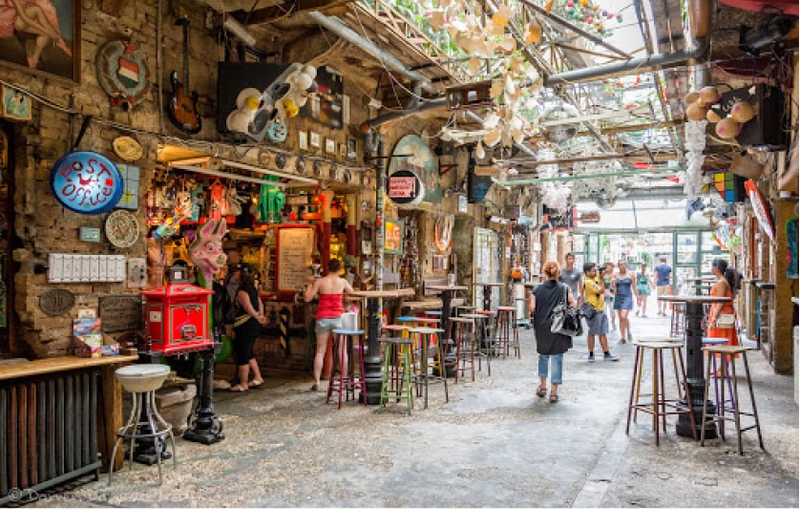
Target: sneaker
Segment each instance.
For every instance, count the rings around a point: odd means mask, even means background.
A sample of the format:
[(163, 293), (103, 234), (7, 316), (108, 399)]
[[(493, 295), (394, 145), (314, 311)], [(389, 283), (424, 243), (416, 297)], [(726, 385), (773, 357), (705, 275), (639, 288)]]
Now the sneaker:
[(617, 356), (615, 356), (609, 353), (605, 353), (604, 356), (604, 361), (619, 361), (619, 357)]
[(636, 310), (635, 315), (638, 316), (639, 316), (639, 310)]
[(641, 316), (641, 317), (646, 318), (647, 318), (647, 315), (643, 313)]
[(588, 357), (588, 362), (592, 363), (595, 362), (595, 358), (593, 354), (590, 354)]
[(623, 337), (622, 336), (618, 342), (618, 344), (626, 344), (627, 340)]

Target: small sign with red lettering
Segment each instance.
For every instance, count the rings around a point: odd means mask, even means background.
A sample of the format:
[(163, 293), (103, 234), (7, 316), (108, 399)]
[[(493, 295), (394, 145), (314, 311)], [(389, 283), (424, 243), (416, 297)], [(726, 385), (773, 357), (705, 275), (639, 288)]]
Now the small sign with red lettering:
[(57, 161), (52, 170), (50, 178), (52, 190), (59, 202), (65, 207), (75, 212), (85, 214), (98, 214), (106, 212), (115, 207), (122, 196), (124, 185), (121, 172), (113, 162), (99, 153), (88, 151), (77, 151), (66, 155)]
[(388, 198), (396, 205), (404, 206), (416, 205), (421, 201), (424, 194), (423, 185), (418, 175), (412, 171), (407, 169), (403, 169), (395, 172), (388, 176), (386, 189)]

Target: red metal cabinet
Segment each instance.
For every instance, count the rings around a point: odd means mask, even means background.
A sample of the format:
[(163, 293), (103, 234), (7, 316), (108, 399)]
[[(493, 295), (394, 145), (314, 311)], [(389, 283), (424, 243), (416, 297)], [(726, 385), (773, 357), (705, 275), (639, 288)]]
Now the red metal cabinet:
[(140, 292), (145, 297), (146, 317), (146, 330), (153, 351), (161, 351), (165, 355), (184, 353), (213, 347), (213, 336), (209, 326), (209, 316), (210, 296), (213, 292), (197, 286), (186, 283), (174, 283), (154, 289)]

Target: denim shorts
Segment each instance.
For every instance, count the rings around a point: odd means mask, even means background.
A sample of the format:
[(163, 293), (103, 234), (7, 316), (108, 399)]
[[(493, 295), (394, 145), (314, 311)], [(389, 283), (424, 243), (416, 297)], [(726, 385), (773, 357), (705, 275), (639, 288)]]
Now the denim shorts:
[(343, 321), (341, 317), (337, 318), (328, 318), (316, 319), (316, 324), (315, 329), (316, 333), (320, 334), (332, 332), (335, 329), (342, 329)]

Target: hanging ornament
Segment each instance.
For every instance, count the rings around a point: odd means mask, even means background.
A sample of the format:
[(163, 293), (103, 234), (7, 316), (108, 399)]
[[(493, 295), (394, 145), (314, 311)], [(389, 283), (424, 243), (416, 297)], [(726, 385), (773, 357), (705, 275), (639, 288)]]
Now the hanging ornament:
[(618, 22), (621, 23), (623, 21), (623, 17), (621, 13), (618, 13), (616, 16)]
[(568, 9), (572, 9), (574, 6), (574, 4), (572, 0), (568, 0), (570, 1), (567, 1), (566, 6)]
[(716, 126), (716, 131), (717, 135), (724, 139), (729, 139), (733, 138), (738, 135), (741, 127), (741, 125), (733, 119), (728, 117), (719, 121)]
[(594, 22), (594, 18), (591, 16), (589, 16), (586, 20), (587, 23), (589, 24), (593, 24)]
[(479, 140), (476, 146), (475, 155), (477, 159), (482, 159), (486, 156), (484, 148), (483, 143)]

